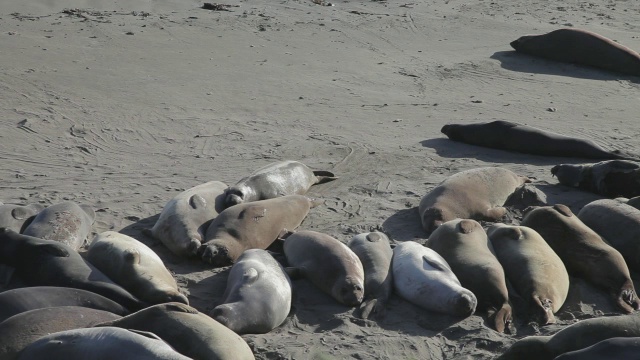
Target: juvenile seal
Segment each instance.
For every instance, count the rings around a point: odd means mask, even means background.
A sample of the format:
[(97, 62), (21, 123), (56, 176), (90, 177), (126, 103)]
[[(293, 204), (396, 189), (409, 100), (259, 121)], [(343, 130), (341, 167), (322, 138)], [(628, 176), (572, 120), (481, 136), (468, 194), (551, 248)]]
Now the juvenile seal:
[(277, 198), (236, 205), (226, 209), (210, 224), (206, 231), (205, 242), (202, 246), (200, 251), (203, 261), (218, 267), (232, 265), (244, 251), (252, 248), (265, 249), (270, 245), (281, 235), (288, 230), (292, 230), (298, 227), (304, 219), (311, 208), (319, 204), (303, 195), (290, 195)]
[(507, 121), (497, 121), (468, 124), (447, 124), (442, 127), (441, 132), (446, 135), (452, 140), (478, 146), (536, 155), (549, 156), (574, 157), (596, 159), (621, 159), (630, 158), (615, 151), (607, 151), (594, 142), (590, 140), (571, 137), (547, 131), (530, 126)]
[(328, 171), (313, 171), (305, 165), (297, 161), (282, 161), (265, 166), (259, 169), (250, 175), (242, 179), (227, 190), (225, 201), (225, 207), (236, 205), (241, 203), (269, 199), (287, 195), (302, 195), (306, 193), (312, 185), (324, 183), (337, 179), (335, 175)]
[(28, 226), (37, 214), (44, 209), (43, 205), (35, 203), (34, 204), (22, 205), (4, 204), (0, 202), (0, 227), (8, 228), (16, 232), (22, 232), (26, 226)]
[(43, 239), (57, 241), (69, 246), (75, 250), (80, 249), (84, 243), (91, 230), (92, 225), (95, 219), (95, 213), (92, 207), (84, 204), (79, 205), (74, 202), (68, 201), (49, 206), (38, 213), (31, 223), (24, 230), (22, 234)]
[(199, 185), (182, 192), (176, 196), (166, 204), (154, 226), (144, 234), (160, 240), (175, 255), (186, 257), (195, 256), (204, 239), (206, 230), (211, 220), (215, 218), (223, 209), (224, 195), (228, 185), (218, 181), (212, 181)]
[(96, 236), (89, 247), (86, 258), (93, 265), (114, 281), (139, 299), (150, 304), (155, 304), (169, 302), (180, 302), (188, 304), (188, 298), (179, 292), (176, 281), (157, 254), (143, 243), (129, 236), (113, 231), (106, 231)]
[(88, 328), (84, 329), (76, 329), (55, 333), (42, 337), (25, 348), (18, 356), (17, 360), (68, 360), (81, 359), (102, 360), (125, 359), (148, 360), (189, 360), (189, 358), (177, 352), (152, 333), (139, 332), (117, 328)]
[(578, 350), (565, 353), (556, 358), (555, 360), (599, 360), (622, 359), (637, 359), (640, 352), (640, 337), (617, 337), (601, 341), (594, 345)]
[(367, 320), (372, 314), (380, 316), (384, 315), (385, 311), (385, 306), (393, 290), (393, 277), (391, 269), (391, 262), (393, 254), (388, 238), (385, 234), (375, 231), (368, 233), (364, 233), (354, 236), (347, 245), (359, 258), (363, 266), (365, 278), (364, 286), (365, 292), (364, 299), (360, 307), (360, 316)]
[(640, 55), (636, 52), (603, 36), (586, 30), (571, 28), (563, 28), (541, 35), (531, 35), (523, 36), (509, 44), (516, 50), (526, 54), (551, 60), (589, 66), (624, 74), (640, 76)]
[(634, 271), (640, 272), (640, 233), (640, 210), (616, 200), (606, 199), (600, 199), (592, 202), (584, 206), (578, 213), (578, 218), (585, 224), (597, 233), (623, 256), (629, 268)]
[(585, 348), (604, 340), (617, 337), (640, 337), (640, 318), (636, 315), (623, 315), (621, 316), (609, 316), (593, 318), (579, 321), (564, 328), (552, 336), (532, 336), (526, 337), (514, 343), (498, 360), (552, 360), (561, 354)]
[(498, 167), (486, 167), (463, 171), (453, 175), (446, 179), (423, 197), (419, 205), (419, 212), (424, 230), (429, 234), (444, 222), (457, 218), (466, 219), (496, 221), (506, 214), (506, 209), (502, 206), (508, 198), (520, 185), (531, 181), (526, 177), (520, 176), (507, 169)]
[(620, 196), (630, 198), (640, 195), (640, 163), (626, 160), (610, 160), (589, 164), (562, 164), (554, 166), (551, 170), (551, 173), (556, 176), (561, 184), (613, 198)]
[(554, 315), (562, 306), (568, 294), (569, 286), (569, 277), (566, 269), (561, 259), (535, 230), (524, 226), (511, 226), (503, 224), (495, 224), (488, 229), (487, 233), (497, 257), (504, 269), (507, 278), (521, 297), (527, 301), (530, 315), (536, 321), (544, 325), (556, 322)]
[(137, 310), (145, 305), (121, 287), (117, 285), (95, 267), (86, 261), (72, 248), (62, 243), (54, 241), (41, 239), (16, 233), (8, 229), (0, 229), (0, 263), (6, 264), (15, 268), (15, 274), (29, 286), (58, 286), (84, 289), (104, 296), (122, 305), (130, 310)]
[(632, 312), (640, 308), (640, 301), (637, 296), (627, 265), (622, 255), (615, 249), (603, 241), (599, 235), (580, 220), (566, 205), (557, 204), (553, 206), (536, 207), (529, 210), (520, 225), (532, 228), (540, 234), (562, 260), (570, 274), (583, 278), (597, 287), (601, 288), (611, 295), (618, 306), (625, 312)]
[(222, 302), (212, 310), (211, 317), (238, 334), (258, 334), (267, 333), (282, 324), (291, 310), (292, 292), (291, 281), (283, 268), (267, 251), (260, 249), (249, 249), (244, 252), (232, 267), (227, 280), (227, 284)]
[(118, 327), (151, 332), (157, 335), (179, 352), (195, 360), (254, 360), (254, 355), (244, 339), (223, 325), (206, 315), (187, 305), (179, 303), (168, 303), (149, 307), (117, 320), (103, 323), (95, 326)]
[[(0, 360), (8, 360), (15, 359), (20, 351), (39, 338), (48, 334), (72, 329), (88, 327), (104, 322), (119, 319), (120, 316), (104, 311), (82, 307), (72, 306), (59, 307), (36, 309), (21, 313), (11, 317), (0, 323)], [(41, 359), (50, 359), (50, 357), (44, 357)]]
[(459, 281), (445, 260), (433, 250), (412, 241), (405, 241), (395, 247), (393, 251), (392, 268), (394, 280), (394, 286), (396, 293), (406, 300), (426, 310), (457, 316), (467, 317), (474, 313), (477, 305), (477, 300), (474, 294), (466, 288), (462, 287)]
[(477, 308), (487, 311), (493, 322), (494, 327), (497, 331), (502, 333), (512, 320), (512, 311), (509, 301), (505, 275), (504, 270), (495, 255), (493, 249), (483, 228), (478, 222), (468, 219), (456, 219), (444, 223), (433, 232), (425, 245), (435, 251), (445, 259), (463, 287), (473, 292), (478, 301)]
[(62, 287), (36, 286), (9, 290), (0, 293), (0, 323), (11, 316), (31, 310), (54, 307), (67, 306), (77, 306), (105, 311), (122, 316), (126, 315), (130, 312), (119, 304), (98, 294), (89, 291), (78, 289)]
[(329, 294), (337, 301), (348, 306), (359, 306), (364, 298), (364, 271), (362, 263), (356, 254), (343, 243), (329, 235), (313, 231), (303, 230), (294, 233), (287, 237), (284, 243), (284, 254), (290, 266), (296, 269), (313, 284), (325, 293)]

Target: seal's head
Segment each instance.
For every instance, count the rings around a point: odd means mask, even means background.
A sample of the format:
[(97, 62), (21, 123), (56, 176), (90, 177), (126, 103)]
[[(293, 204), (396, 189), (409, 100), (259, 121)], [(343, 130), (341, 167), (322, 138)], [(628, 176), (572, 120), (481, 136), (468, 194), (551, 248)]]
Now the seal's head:
[(422, 215), (422, 222), (424, 230), (428, 233), (426, 234), (429, 235), (436, 229), (448, 220), (456, 218), (457, 217), (450, 214), (445, 210), (438, 208), (427, 208)]
[(348, 306), (357, 306), (363, 301), (364, 295), (364, 285), (361, 280), (352, 277), (348, 277), (343, 281), (339, 281), (335, 284), (332, 292), (335, 298), (342, 303)]
[(515, 40), (510, 43), (511, 47), (515, 49), (517, 51), (522, 51), (524, 47), (525, 45), (526, 47), (529, 42), (530, 44), (530, 40), (538, 36), (536, 35), (527, 35), (519, 38)]
[(472, 292), (465, 289), (466, 291), (460, 295), (455, 298), (453, 305), (453, 311), (455, 315), (467, 317), (474, 313), (477, 305), (477, 299)]
[(235, 188), (228, 188), (225, 195), (224, 206), (225, 209), (234, 205), (236, 205), (244, 202), (244, 195), (242, 191), (242, 190)]
[(551, 171), (552, 175), (557, 177), (559, 182), (564, 185), (576, 187), (583, 181), (584, 177), (584, 166), (580, 165), (566, 164), (560, 164), (552, 167)]
[(223, 304), (216, 307), (211, 311), (210, 316), (212, 318), (228, 328), (234, 331), (236, 331), (231, 321), (235, 318), (234, 313), (229, 304)]
[(216, 267), (220, 267), (227, 266), (232, 264), (232, 260), (230, 257), (228, 249), (226, 247), (216, 244), (212, 244), (210, 243), (203, 246), (201, 252), (202, 253), (201, 257), (203, 261), (212, 265)]

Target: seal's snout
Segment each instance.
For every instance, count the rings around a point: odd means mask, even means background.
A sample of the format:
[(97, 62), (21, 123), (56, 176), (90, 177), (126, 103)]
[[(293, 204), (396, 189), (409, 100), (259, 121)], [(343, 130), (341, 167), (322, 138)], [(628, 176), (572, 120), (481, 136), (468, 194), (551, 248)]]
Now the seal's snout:
[(456, 301), (454, 307), (456, 315), (464, 316), (468, 316), (474, 313), (477, 305), (477, 300), (474, 294), (470, 292), (461, 295)]
[(442, 133), (446, 135), (448, 135), (448, 133), (450, 129), (451, 126), (449, 125), (444, 125), (441, 129), (441, 133)]
[(556, 165), (551, 168), (551, 172), (553, 176), (557, 176), (557, 172), (559, 171), (559, 167), (561, 166), (557, 165)]
[(513, 49), (518, 50), (518, 49), (520, 45), (520, 39), (519, 39), (512, 41), (510, 44), (510, 45)]
[(181, 303), (186, 305), (190, 305), (189, 304), (188, 298), (183, 294), (178, 292), (176, 293), (167, 295), (166, 302), (176, 302)]
[(364, 296), (364, 287), (359, 284), (353, 284), (351, 285), (346, 285), (341, 288), (341, 297), (344, 304), (350, 306), (357, 306), (362, 303)]
[(215, 245), (209, 245), (204, 248), (202, 255), (202, 260), (205, 262), (217, 267), (225, 266), (230, 265), (231, 262), (229, 258), (227, 250), (219, 247)]
[(210, 314), (211, 318), (212, 318), (217, 321), (223, 325), (227, 327), (229, 327), (229, 320), (227, 316), (226, 315), (225, 307), (223, 306), (218, 306), (212, 310)]
[(242, 193), (236, 190), (228, 190), (225, 198), (224, 207), (227, 208), (244, 202)]

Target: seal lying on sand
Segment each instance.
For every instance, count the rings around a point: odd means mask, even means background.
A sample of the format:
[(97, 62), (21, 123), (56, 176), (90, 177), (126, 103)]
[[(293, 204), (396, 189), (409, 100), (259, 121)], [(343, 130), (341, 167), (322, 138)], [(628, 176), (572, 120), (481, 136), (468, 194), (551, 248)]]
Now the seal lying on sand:
[(640, 163), (626, 160), (610, 160), (589, 164), (562, 164), (554, 166), (551, 170), (551, 173), (556, 176), (561, 184), (613, 198), (620, 196), (630, 198), (640, 195)]
[(504, 269), (507, 278), (521, 297), (527, 301), (530, 315), (534, 320), (544, 325), (556, 322), (554, 315), (563, 305), (568, 294), (569, 286), (569, 277), (563, 262), (539, 234), (533, 229), (523, 226), (511, 226), (503, 224), (495, 224), (488, 229), (487, 233), (498, 258)]
[(560, 204), (552, 206), (530, 208), (520, 225), (529, 227), (537, 231), (545, 240), (562, 260), (570, 274), (584, 278), (594, 285), (603, 289), (612, 296), (617, 305), (626, 312), (632, 312), (640, 308), (640, 302), (635, 291), (626, 262), (621, 254), (614, 248), (604, 242), (600, 236), (581, 221), (567, 206)]
[(554, 133), (529, 126), (501, 120), (483, 123), (465, 124), (447, 124), (442, 127), (441, 132), (446, 135), (452, 140), (479, 146), (536, 155), (585, 158), (596, 159), (628, 159), (633, 157), (623, 155), (613, 151), (608, 151), (602, 148), (594, 142), (590, 140), (575, 138)]
[(312, 185), (323, 183), (338, 179), (333, 173), (326, 171), (313, 171), (303, 164), (296, 161), (282, 161), (262, 167), (252, 174), (242, 179), (236, 184), (228, 189), (226, 193), (225, 203), (225, 207), (247, 202), (269, 199), (287, 195), (302, 195), (306, 193)]
[(424, 230), (429, 234), (444, 222), (457, 218), (466, 219), (496, 221), (506, 214), (506, 209), (502, 206), (509, 197), (520, 185), (531, 181), (526, 177), (520, 176), (507, 169), (498, 167), (484, 167), (460, 172), (449, 177), (423, 197), (419, 205), (419, 212)]
[(30, 224), (25, 229), (22, 234), (48, 240), (57, 241), (69, 246), (76, 251), (82, 247), (91, 230), (92, 225), (95, 219), (95, 213), (92, 207), (88, 205), (79, 205), (74, 202), (69, 201), (52, 205), (39, 212)]
[(509, 44), (518, 52), (551, 60), (589, 66), (624, 74), (640, 76), (640, 55), (636, 52), (605, 37), (589, 31), (572, 28), (563, 28), (541, 35), (531, 35), (523, 36)]
[(594, 345), (578, 350), (565, 353), (554, 360), (599, 360), (622, 359), (637, 359), (640, 352), (640, 337), (617, 337), (604, 340)]

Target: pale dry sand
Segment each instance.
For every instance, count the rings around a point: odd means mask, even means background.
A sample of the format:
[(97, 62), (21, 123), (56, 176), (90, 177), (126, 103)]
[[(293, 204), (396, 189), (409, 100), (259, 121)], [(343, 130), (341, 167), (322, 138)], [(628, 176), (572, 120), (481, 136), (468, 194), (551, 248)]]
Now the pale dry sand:
[[(278, 160), (297, 159), (315, 169), (332, 170), (340, 179), (312, 188), (311, 195), (324, 198), (327, 205), (313, 209), (301, 228), (325, 232), (345, 242), (356, 233), (380, 228), (396, 241), (424, 238), (416, 208), (421, 197), (446, 177), (459, 171), (484, 166), (502, 166), (532, 178), (552, 203), (563, 202), (576, 211), (597, 196), (558, 186), (549, 171), (554, 164), (581, 160), (521, 155), (451, 142), (440, 133), (441, 125), (501, 119), (528, 124), (569, 135), (590, 138), (608, 149), (640, 150), (640, 79), (515, 55), (508, 43), (522, 35), (541, 33), (571, 25), (599, 33), (640, 50), (640, 2), (633, 0), (550, 1), (546, 0), (517, 0), (508, 2), (444, 0), (386, 2), (362, 0), (334, 2), (335, 6), (320, 6), (310, 0), (258, 1), (227, 0), (230, 12), (199, 9), (203, 2), (170, 0), (152, 1), (53, 0), (24, 2), (4, 1), (0, 9), (0, 115), (2, 127), (0, 134), (0, 200), (9, 203), (39, 202), (48, 205), (67, 199), (92, 205), (98, 210), (94, 231), (118, 230), (152, 245), (173, 272), (194, 306), (207, 313), (222, 299), (228, 269), (212, 270), (199, 262), (180, 259), (142, 235), (141, 229), (152, 225), (166, 202), (181, 190), (216, 179), (231, 184), (257, 168)], [(482, 315), (458, 319), (427, 312), (393, 296), (384, 321), (364, 321), (304, 280), (295, 281), (294, 311), (284, 325), (266, 335), (244, 335), (259, 359), (486, 359), (502, 352), (517, 339), (534, 333), (550, 334), (579, 319), (617, 313), (606, 295), (573, 277), (569, 298), (557, 315), (560, 324), (538, 328), (516, 314), (516, 334), (499, 334), (487, 327)]]

